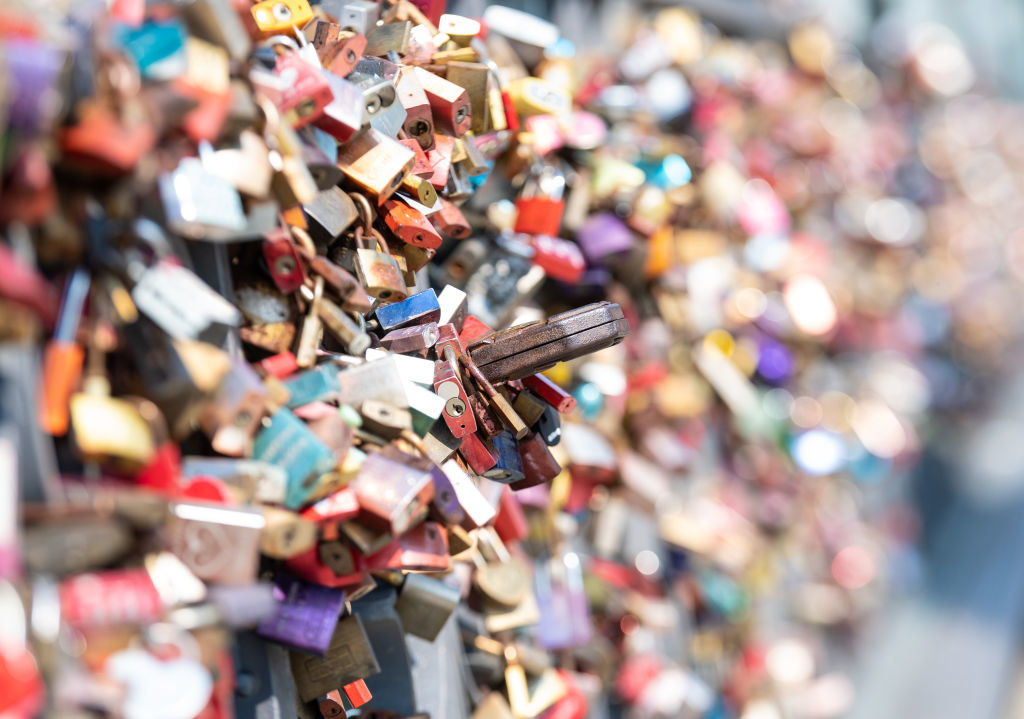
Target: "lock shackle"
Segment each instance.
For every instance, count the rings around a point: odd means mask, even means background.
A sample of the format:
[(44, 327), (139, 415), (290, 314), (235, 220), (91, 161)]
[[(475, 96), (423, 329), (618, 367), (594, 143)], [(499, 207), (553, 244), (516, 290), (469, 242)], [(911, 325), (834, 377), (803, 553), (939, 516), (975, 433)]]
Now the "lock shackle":
[(364, 229), (368, 232), (372, 229), (373, 211), (368, 199), (362, 194), (356, 192), (352, 192), (348, 195), (353, 201), (358, 211), (363, 224)]
[(302, 250), (312, 256), (317, 255), (317, 249), (311, 237), (305, 229), (295, 226), (289, 226), (293, 238)]
[(283, 54), (283, 51), (278, 50), (283, 46), (294, 51), (299, 51), (299, 44), (290, 36), (282, 34), (278, 34), (269, 37), (258, 45), (258, 50), (272, 49), (279, 54)]

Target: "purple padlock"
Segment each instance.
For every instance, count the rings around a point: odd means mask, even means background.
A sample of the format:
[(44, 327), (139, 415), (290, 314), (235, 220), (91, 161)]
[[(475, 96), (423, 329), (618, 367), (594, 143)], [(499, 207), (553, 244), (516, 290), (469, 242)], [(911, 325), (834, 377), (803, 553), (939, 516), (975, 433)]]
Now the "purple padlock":
[(579, 646), (586, 643), (591, 637), (591, 624), (588, 601), (584, 590), (582, 570), (579, 556), (571, 552), (555, 559), (538, 568), (534, 576), (535, 591), (540, 617), (534, 633), (538, 642), (545, 650), (556, 650)]
[(9, 109), (9, 126), (29, 136), (33, 136), (46, 132), (48, 123), (52, 121), (59, 106), (55, 99), (55, 84), (64, 62), (64, 54), (55, 47), (31, 40), (12, 37), (8, 42), (5, 57), (13, 91)]
[(627, 252), (634, 247), (636, 240), (632, 232), (621, 219), (611, 212), (602, 212), (591, 216), (577, 231), (576, 239), (589, 263), (593, 265), (607, 264), (616, 256)]
[(307, 582), (286, 574), (280, 574), (275, 577), (275, 597), (278, 602), (276, 613), (258, 625), (256, 633), (263, 637), (286, 645), (298, 650), (322, 656), (326, 653), (338, 621), (345, 597), (344, 591)]

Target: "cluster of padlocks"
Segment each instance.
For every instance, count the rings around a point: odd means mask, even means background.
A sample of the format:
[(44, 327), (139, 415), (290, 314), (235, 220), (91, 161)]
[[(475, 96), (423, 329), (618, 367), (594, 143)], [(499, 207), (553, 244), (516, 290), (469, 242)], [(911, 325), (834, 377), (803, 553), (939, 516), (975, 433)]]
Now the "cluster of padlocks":
[[(926, 210), (949, 223), (978, 221), (1024, 154), (998, 130), (981, 133), (972, 103), (927, 104), (955, 81), (908, 54), (911, 89), (891, 90), (856, 54), (813, 25), (794, 29), (788, 46), (732, 40), (679, 8), (636, 19), (620, 56), (578, 56), (550, 22), (497, 5), (478, 19), (445, 13), (444, 0), (88, 1), (38, 11), (16, 3), (0, 11), (0, 715), (145, 719), (353, 716), (399, 719), (811, 718), (840, 716), (852, 699), (845, 634), (914, 572), (913, 522), (886, 490), (917, 452), (924, 411), (959, 407), (959, 377), (990, 369), (1007, 343), (1021, 265), (1014, 242), (1003, 274), (980, 272), (954, 237), (931, 228)], [(990, 174), (958, 170), (958, 157), (992, 143)]]

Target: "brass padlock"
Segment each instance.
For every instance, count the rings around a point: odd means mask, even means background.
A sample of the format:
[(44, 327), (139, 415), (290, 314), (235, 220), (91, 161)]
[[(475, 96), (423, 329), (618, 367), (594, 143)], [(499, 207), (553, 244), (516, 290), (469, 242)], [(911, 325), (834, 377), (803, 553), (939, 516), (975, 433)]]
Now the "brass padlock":
[[(391, 302), (405, 299), (408, 294), (400, 266), (395, 258), (386, 251), (386, 245), (382, 237), (372, 226), (372, 217), (369, 202), (361, 195), (353, 193), (352, 197), (356, 202), (363, 219), (363, 225), (355, 228), (355, 238), (357, 246), (355, 261), (356, 274), (367, 293), (378, 300)], [(376, 247), (371, 246), (366, 234), (373, 236)]]

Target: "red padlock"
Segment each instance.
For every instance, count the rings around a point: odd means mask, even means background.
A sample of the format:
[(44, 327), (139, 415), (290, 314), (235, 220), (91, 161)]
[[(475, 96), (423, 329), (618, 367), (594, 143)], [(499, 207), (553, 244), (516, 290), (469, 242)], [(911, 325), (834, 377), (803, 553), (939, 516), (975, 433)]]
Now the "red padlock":
[(550, 278), (570, 284), (575, 284), (579, 282), (586, 268), (586, 263), (581, 250), (574, 242), (550, 235), (537, 235), (531, 238), (531, 245), (534, 249), (533, 263), (541, 267)]
[(533, 168), (516, 202), (517, 215), (514, 231), (528, 234), (558, 236), (564, 208), (563, 194), (565, 189), (565, 177), (559, 168), (550, 164), (543, 164)]
[(278, 228), (265, 234), (262, 245), (262, 249), (268, 270), (275, 285), (280, 292), (287, 294), (297, 291), (305, 282), (305, 273), (296, 248), (290, 237), (288, 231), (283, 228)]
[(430, 249), (436, 249), (441, 245), (442, 239), (428, 220), (421, 212), (398, 200), (388, 199), (383, 206), (385, 223), (397, 237), (407, 244)]
[(286, 86), (280, 97), (279, 108), (286, 119), (296, 128), (301, 127), (321, 117), (325, 109), (333, 99), (333, 94), (326, 78), (320, 69), (304, 59), (299, 53), (294, 51), (285, 53), (278, 58), (275, 68), (275, 73)]
[(472, 471), (479, 476), (497, 464), (497, 457), (475, 433), (471, 433), (462, 437), (462, 444), (459, 451)]

